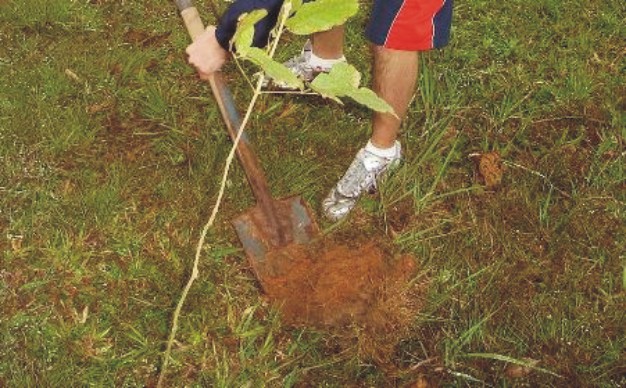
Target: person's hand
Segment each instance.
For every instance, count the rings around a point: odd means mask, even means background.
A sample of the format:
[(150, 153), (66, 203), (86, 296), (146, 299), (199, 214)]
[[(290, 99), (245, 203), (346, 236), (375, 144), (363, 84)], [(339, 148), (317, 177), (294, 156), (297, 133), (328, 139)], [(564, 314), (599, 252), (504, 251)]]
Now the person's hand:
[(215, 36), (216, 26), (210, 26), (200, 35), (199, 35), (193, 43), (187, 47), (186, 52), (188, 55), (188, 62), (195, 67), (201, 79), (207, 80), (213, 72), (219, 71), (228, 58), (228, 52), (221, 47)]

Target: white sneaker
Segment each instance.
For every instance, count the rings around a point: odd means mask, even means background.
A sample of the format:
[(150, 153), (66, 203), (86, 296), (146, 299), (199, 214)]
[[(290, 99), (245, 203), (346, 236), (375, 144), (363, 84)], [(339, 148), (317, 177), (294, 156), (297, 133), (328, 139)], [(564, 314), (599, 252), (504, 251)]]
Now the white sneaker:
[(333, 221), (337, 221), (342, 219), (349, 214), (356, 204), (358, 199), (363, 192), (368, 191), (372, 191), (376, 189), (377, 179), (390, 167), (397, 165), (401, 158), (401, 148), (400, 143), (396, 140), (395, 147), (395, 155), (389, 158), (381, 157), (374, 154), (364, 148), (360, 150), (342, 178), (341, 178), (322, 203), (323, 214), (329, 219)]
[[(290, 59), (283, 64), (288, 68), (300, 79), (305, 82), (311, 82), (319, 73), (326, 73), (331, 70), (332, 66), (322, 67), (315, 67), (310, 64), (310, 62), (312, 51), (312, 45), (310, 40), (307, 40), (300, 54)], [(263, 86), (266, 87), (287, 90), (295, 90), (286, 84), (279, 81), (275, 81), (268, 77), (266, 78)]]

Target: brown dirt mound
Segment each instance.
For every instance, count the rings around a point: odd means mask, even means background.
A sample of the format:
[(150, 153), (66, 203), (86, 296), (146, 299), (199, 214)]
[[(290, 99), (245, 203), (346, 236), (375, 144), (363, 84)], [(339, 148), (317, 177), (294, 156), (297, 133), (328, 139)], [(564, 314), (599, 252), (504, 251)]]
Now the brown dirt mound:
[(350, 328), (352, 333), (357, 333), (358, 346), (361, 353), (383, 362), (393, 351), (396, 343), (407, 331), (422, 303), (423, 284), (416, 284), (409, 281), (415, 277), (417, 268), (414, 258), (408, 255), (392, 256), (372, 242), (359, 247), (339, 246), (327, 242), (314, 245), (293, 245), (267, 256), (268, 269), (261, 282), (267, 295), (281, 310), (283, 322), (288, 325), (324, 328)]

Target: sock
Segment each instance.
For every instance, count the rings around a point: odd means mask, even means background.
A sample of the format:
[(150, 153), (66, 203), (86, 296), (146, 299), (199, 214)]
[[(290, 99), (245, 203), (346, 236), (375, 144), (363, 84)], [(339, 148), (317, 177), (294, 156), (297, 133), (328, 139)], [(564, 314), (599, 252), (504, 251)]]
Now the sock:
[(311, 50), (311, 53), (309, 61), (309, 65), (314, 68), (320, 68), (324, 70), (328, 70), (334, 65), (341, 62), (345, 62), (346, 60), (345, 55), (337, 59), (323, 59), (317, 56)]
[(365, 150), (377, 156), (388, 159), (397, 157), (398, 154), (399, 142), (396, 141), (392, 147), (388, 148), (380, 148), (374, 145), (370, 140), (365, 147)]

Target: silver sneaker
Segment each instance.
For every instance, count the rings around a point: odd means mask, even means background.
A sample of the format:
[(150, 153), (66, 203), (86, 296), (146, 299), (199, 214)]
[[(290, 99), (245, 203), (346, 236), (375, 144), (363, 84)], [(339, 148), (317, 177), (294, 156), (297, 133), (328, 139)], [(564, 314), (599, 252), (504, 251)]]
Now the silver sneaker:
[(363, 192), (368, 191), (372, 191), (376, 189), (377, 181), (384, 172), (390, 167), (397, 165), (401, 158), (401, 148), (400, 143), (396, 141), (395, 146), (396, 152), (394, 156), (390, 158), (386, 158), (377, 156), (363, 148), (359, 151), (344, 175), (323, 201), (322, 204), (323, 213), (329, 219), (333, 221), (337, 221), (342, 219), (349, 214), (356, 204), (358, 199)]
[[(300, 79), (305, 82), (311, 82), (318, 74), (330, 71), (331, 67), (326, 68), (320, 67), (313, 67), (310, 65), (310, 61), (312, 50), (312, 45), (310, 40), (307, 40), (300, 54), (283, 63), (288, 68)], [(286, 84), (279, 81), (275, 81), (268, 77), (266, 77), (263, 87), (268, 88), (274, 88), (284, 90), (296, 90)]]

